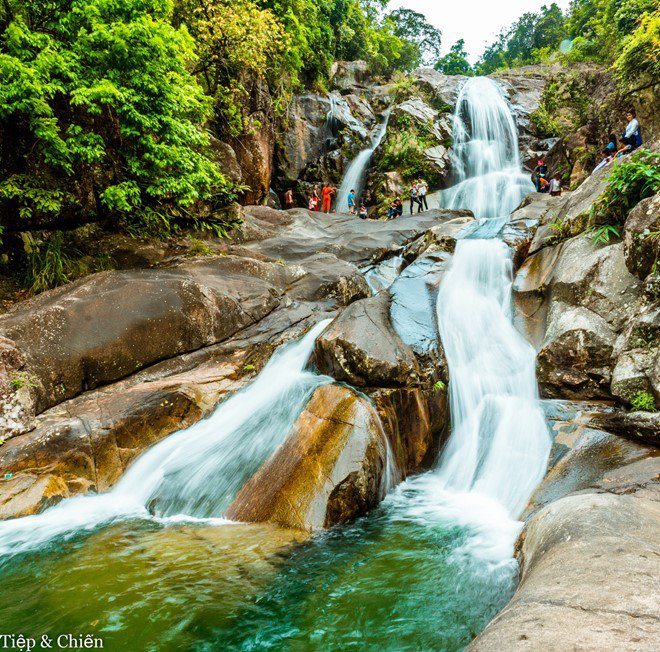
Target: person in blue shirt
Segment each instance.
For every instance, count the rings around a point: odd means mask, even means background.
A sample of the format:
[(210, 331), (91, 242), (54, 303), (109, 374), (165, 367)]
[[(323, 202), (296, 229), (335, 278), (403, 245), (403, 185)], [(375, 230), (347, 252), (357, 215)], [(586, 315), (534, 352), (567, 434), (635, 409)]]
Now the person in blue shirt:
[(354, 189), (351, 189), (348, 195), (348, 211), (350, 215), (355, 215), (356, 213), (355, 193)]

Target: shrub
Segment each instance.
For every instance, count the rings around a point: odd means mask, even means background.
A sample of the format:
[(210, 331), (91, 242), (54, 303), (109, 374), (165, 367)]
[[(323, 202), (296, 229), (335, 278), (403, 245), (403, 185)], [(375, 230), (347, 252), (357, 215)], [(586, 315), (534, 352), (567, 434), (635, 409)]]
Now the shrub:
[(638, 391), (631, 400), (631, 409), (634, 411), (656, 412), (657, 411), (653, 394), (646, 391)]
[(603, 224), (622, 225), (632, 209), (643, 199), (660, 192), (660, 153), (653, 153), (646, 149), (642, 149), (629, 156), (624, 162), (615, 166), (608, 179), (606, 189), (592, 207), (590, 217), (592, 224)]

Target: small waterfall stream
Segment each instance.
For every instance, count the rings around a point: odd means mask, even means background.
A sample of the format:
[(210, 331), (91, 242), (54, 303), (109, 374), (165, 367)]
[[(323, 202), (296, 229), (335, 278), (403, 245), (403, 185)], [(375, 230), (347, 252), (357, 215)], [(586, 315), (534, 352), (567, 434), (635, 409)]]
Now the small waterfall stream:
[(284, 439), (315, 389), (334, 379), (305, 370), (316, 339), (331, 320), (324, 320), (312, 328), (304, 337), (277, 350), (257, 378), (249, 385), (222, 403), (210, 417), (171, 435), (148, 449), (132, 463), (117, 485), (109, 493), (77, 497), (66, 500), (38, 515), (0, 522), (0, 555), (9, 555), (35, 549), (54, 539), (94, 529), (100, 525), (125, 518), (172, 519), (179, 521), (193, 521), (201, 519), (220, 519), (236, 493)]
[(351, 189), (355, 190), (356, 202), (360, 202), (365, 186), (367, 174), (370, 162), (374, 152), (380, 145), (386, 133), (391, 110), (388, 110), (385, 114), (383, 121), (376, 128), (373, 134), (371, 143), (369, 147), (361, 151), (350, 164), (344, 175), (341, 185), (337, 194), (336, 205), (336, 213), (348, 213), (348, 196)]

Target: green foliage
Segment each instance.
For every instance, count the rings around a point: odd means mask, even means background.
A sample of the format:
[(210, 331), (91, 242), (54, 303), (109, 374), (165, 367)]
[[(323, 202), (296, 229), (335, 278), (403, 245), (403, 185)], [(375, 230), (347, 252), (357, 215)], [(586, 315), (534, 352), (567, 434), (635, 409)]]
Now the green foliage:
[(464, 48), (464, 40), (460, 39), (450, 48), (450, 52), (437, 61), (435, 69), (447, 75), (466, 75), (470, 76), (474, 74), (474, 71), (467, 59), (467, 53)]
[(385, 143), (383, 152), (378, 163), (378, 169), (382, 172), (396, 170), (406, 182), (421, 178), (432, 184), (438, 180), (438, 172), (424, 154), (424, 150), (438, 144), (434, 136), (432, 136), (429, 129), (416, 124), (407, 114), (398, 115), (397, 121), (392, 121), (389, 132), (389, 136)]
[(566, 20), (557, 4), (553, 3), (549, 6), (543, 5), (538, 13), (527, 12), (509, 28), (500, 33), (495, 43), (486, 48), (477, 67), (479, 74), (488, 74), (501, 68), (520, 66), (539, 62), (543, 53), (557, 48), (564, 37), (566, 29)]
[(15, 392), (23, 388), (27, 387), (31, 388), (38, 387), (33, 376), (27, 372), (14, 371), (9, 373), (9, 385), (11, 390)]
[(592, 224), (603, 224), (622, 225), (630, 212), (641, 200), (656, 194), (660, 191), (660, 153), (653, 153), (646, 149), (642, 149), (631, 155), (621, 163), (615, 166), (608, 179), (607, 185), (605, 190), (592, 207), (590, 217)]
[(624, 85), (638, 78), (641, 73), (651, 81), (658, 78), (658, 19), (657, 0), (573, 0), (566, 14), (562, 15), (557, 5), (542, 6), (539, 12), (525, 14), (509, 28), (501, 33), (493, 44), (486, 48), (478, 67), (481, 74), (487, 74), (498, 69), (542, 62), (554, 58), (570, 62), (595, 61), (605, 63), (615, 62), (619, 78)]
[(654, 396), (650, 393), (646, 391), (638, 391), (631, 400), (631, 409), (634, 411), (656, 412), (657, 410), (655, 403)]
[(34, 242), (27, 250), (26, 284), (34, 294), (68, 283), (73, 269), (75, 257), (80, 253), (65, 246), (64, 234), (57, 230), (43, 242)]
[(621, 230), (618, 225), (604, 224), (604, 225), (593, 227), (590, 231), (594, 244), (606, 245), (613, 241), (620, 239), (621, 235)]
[(72, 237), (61, 230), (48, 233), (43, 233), (37, 236), (27, 233), (23, 234), (25, 261), (21, 281), (33, 295), (67, 283), (88, 274), (113, 268), (114, 262), (109, 253), (102, 251), (96, 251), (93, 256), (86, 256), (82, 254)]
[(571, 225), (568, 221), (558, 220), (548, 224), (548, 227), (552, 230), (552, 235), (547, 240), (548, 244), (555, 245), (561, 243), (574, 235), (572, 231)]
[(436, 28), (428, 23), (424, 15), (409, 9), (398, 9), (388, 14), (387, 19), (394, 24), (394, 34), (405, 44), (411, 46), (414, 51), (413, 55), (407, 63), (411, 69), (420, 65), (433, 65), (440, 55), (441, 39), (441, 32)]
[(185, 255), (188, 257), (205, 256), (211, 256), (216, 255), (216, 252), (206, 243), (202, 240), (193, 236), (189, 236), (190, 246)]
[(440, 380), (433, 384), (433, 390), (437, 392), (438, 391), (444, 391), (446, 390), (446, 386), (444, 382)]
[(175, 29), (169, 22), (171, 10), (168, 0), (73, 0), (64, 2), (9, 0), (5, 3), (0, 60), (0, 124), (11, 136), (4, 139), (0, 168), (0, 198), (14, 228), (49, 224), (54, 219), (76, 221), (97, 214), (116, 216), (159, 206), (166, 215), (178, 207), (188, 207), (199, 200), (230, 193), (231, 187), (205, 152), (209, 140), (201, 126), (210, 116), (211, 105), (188, 68), (195, 59), (194, 44), (185, 28)]
[(648, 84), (657, 83), (660, 78), (660, 8), (652, 14), (646, 14), (641, 17), (639, 26), (625, 42), (620, 55), (614, 64), (616, 74), (621, 84), (626, 87), (636, 89)]

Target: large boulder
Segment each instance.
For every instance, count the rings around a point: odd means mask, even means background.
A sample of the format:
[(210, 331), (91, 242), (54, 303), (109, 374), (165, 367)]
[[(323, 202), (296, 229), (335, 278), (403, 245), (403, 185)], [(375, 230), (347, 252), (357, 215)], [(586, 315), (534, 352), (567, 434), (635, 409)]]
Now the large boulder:
[(657, 577), (657, 547), (660, 506), (658, 502), (637, 496), (587, 493), (567, 497), (552, 503), (535, 515), (525, 528), (520, 551), (522, 563), (521, 582), (512, 600), (468, 648), (472, 651), (511, 650), (544, 650), (550, 652), (579, 649), (588, 650), (655, 650), (660, 633), (660, 622), (657, 611), (660, 593)]
[(347, 305), (359, 299), (371, 296), (371, 290), (362, 272), (353, 264), (342, 260), (330, 253), (320, 253), (301, 260), (298, 265), (302, 269), (302, 274), (288, 289), (288, 294), (297, 299), (316, 301), (328, 301), (343, 306)]
[(657, 533), (660, 516), (658, 475), (660, 464), (656, 448), (644, 444), (635, 434), (630, 441), (614, 434), (611, 425), (630, 438), (632, 430), (650, 431), (654, 415), (625, 413), (602, 404), (547, 401), (544, 406), (554, 437), (547, 475), (536, 490), (524, 515), (526, 524), (515, 548), (521, 570), (521, 581), (510, 603), (469, 646), (469, 650), (639, 650), (654, 649), (653, 643), (660, 633), (657, 606), (660, 593), (652, 568), (657, 551)]
[(35, 401), (34, 382), (29, 373), (25, 371), (25, 358), (12, 341), (0, 336), (0, 440), (4, 440), (27, 431), (33, 427), (35, 412)]
[(223, 396), (243, 386), (239, 371), (243, 364), (243, 355), (238, 355), (234, 359), (202, 365), (192, 371), (173, 375), (160, 380), (148, 380), (134, 385), (126, 384), (76, 398), (46, 412), (37, 418), (31, 431), (14, 437), (0, 447), (0, 468), (12, 477), (3, 481), (0, 497), (0, 519), (23, 516), (40, 511), (64, 498), (90, 491), (102, 492), (111, 488), (134, 458), (146, 448), (177, 430), (184, 429), (210, 413)]
[(560, 301), (569, 305), (583, 307), (595, 312), (617, 331), (621, 330), (628, 319), (641, 295), (641, 282), (627, 271), (625, 262), (623, 245), (619, 243), (600, 248), (595, 246), (590, 235), (583, 235), (565, 242), (554, 268), (551, 289), (553, 301)]
[(324, 385), (317, 389), (283, 444), (275, 453), (243, 487), (227, 512), (227, 517), (239, 521), (276, 523), (282, 526), (310, 530), (316, 530), (348, 521), (376, 506), (390, 486), (388, 449), (381, 423), (373, 406), (351, 389), (335, 385)]
[(356, 60), (354, 61), (335, 61), (332, 66), (331, 73), (331, 80), (334, 87), (340, 90), (346, 90), (363, 86), (369, 81), (370, 76), (367, 62), (362, 60)]
[(319, 369), (337, 379), (361, 387), (408, 387), (420, 383), (421, 370), (412, 349), (403, 342), (391, 325), (389, 316), (390, 298), (387, 293), (381, 293), (377, 296), (352, 303), (321, 335), (316, 342), (316, 358)]
[(104, 272), (46, 293), (18, 305), (0, 318), (0, 334), (13, 341), (25, 358), (25, 369), (34, 380), (39, 412), (78, 394), (129, 375), (150, 364), (222, 341), (263, 318), (279, 305), (280, 288), (286, 283), (287, 270), (279, 265), (228, 256), (202, 259), (171, 269)]
[(227, 142), (235, 154), (236, 160), (240, 168), (242, 181), (249, 189), (242, 198), (242, 204), (261, 204), (268, 200), (273, 170), (273, 155), (275, 144), (274, 112), (272, 98), (266, 82), (259, 77), (246, 75), (242, 81), (246, 91), (247, 100), (242, 105), (245, 128), (240, 136), (228, 139)]
[[(631, 387), (626, 380), (630, 375), (630, 360), (620, 357), (638, 344), (625, 345), (621, 336), (644, 301), (641, 282), (626, 269), (622, 243), (597, 248), (588, 235), (581, 235), (554, 247), (543, 248), (524, 262), (514, 282), (514, 294), (519, 311), (525, 316), (525, 327), (531, 339), (538, 347), (538, 377), (543, 396), (576, 399), (610, 398), (620, 396), (620, 388)], [(614, 376), (615, 384), (611, 385), (614, 369), (620, 358), (622, 364)], [(644, 366), (644, 373), (649, 375), (650, 360)], [(635, 363), (641, 361), (641, 356), (635, 356)]]
[(625, 261), (629, 271), (642, 279), (646, 278), (651, 272), (654, 265), (660, 257), (660, 194), (643, 200), (630, 212), (624, 226), (624, 241)]
[(418, 68), (412, 74), (416, 85), (428, 94), (437, 106), (452, 110), (455, 105), (461, 87), (468, 78), (460, 75), (446, 75), (437, 71), (432, 68)]
[(552, 398), (582, 399), (609, 398), (612, 361), (612, 352), (616, 335), (607, 322), (595, 313), (587, 309), (557, 302), (552, 304), (548, 320), (549, 324), (544, 341), (538, 354), (538, 380), (542, 396)]

